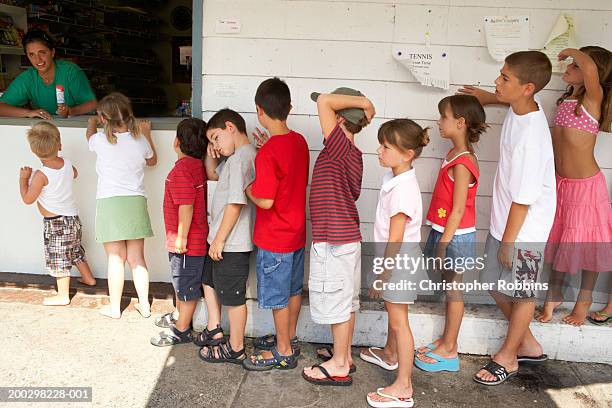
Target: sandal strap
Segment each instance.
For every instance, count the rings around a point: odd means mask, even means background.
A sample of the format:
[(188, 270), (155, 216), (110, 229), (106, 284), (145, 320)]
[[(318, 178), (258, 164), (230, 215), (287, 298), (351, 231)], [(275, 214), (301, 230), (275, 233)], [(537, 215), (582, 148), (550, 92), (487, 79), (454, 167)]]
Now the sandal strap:
[(484, 366), (481, 368), (493, 375), (498, 379), (505, 379), (509, 374), (506, 368), (495, 362), (495, 361), (491, 360)]
[(404, 398), (402, 398), (386, 394), (382, 392), (383, 388), (378, 388), (376, 392), (379, 396), (390, 399), (394, 401), (401, 402), (408, 402), (412, 400), (412, 397)]
[(270, 351), (273, 355), (274, 359), (276, 360), (277, 364), (283, 366), (291, 363), (291, 359), (293, 358), (293, 355), (287, 356), (282, 356), (274, 346)]
[(320, 364), (317, 364), (312, 366), (311, 365), (311, 369), (315, 369), (316, 368), (328, 379), (332, 381), (336, 381), (330, 374), (325, 367), (321, 366)]

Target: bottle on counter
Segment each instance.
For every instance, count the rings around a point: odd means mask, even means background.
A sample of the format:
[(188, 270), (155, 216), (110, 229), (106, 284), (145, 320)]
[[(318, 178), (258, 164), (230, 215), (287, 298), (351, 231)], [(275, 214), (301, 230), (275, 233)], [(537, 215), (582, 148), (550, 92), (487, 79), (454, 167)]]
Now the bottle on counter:
[(56, 93), (57, 109), (58, 111), (64, 108), (65, 106), (65, 102), (64, 89), (62, 85), (56, 85)]

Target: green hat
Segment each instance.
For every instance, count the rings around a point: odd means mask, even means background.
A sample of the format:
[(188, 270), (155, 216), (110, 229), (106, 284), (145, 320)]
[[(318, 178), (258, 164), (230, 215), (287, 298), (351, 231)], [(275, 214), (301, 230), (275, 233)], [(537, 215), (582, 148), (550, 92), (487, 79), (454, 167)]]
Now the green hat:
[[(350, 108), (344, 109), (335, 112), (349, 122), (358, 125), (363, 125), (366, 117), (363, 109), (355, 108)], [(365, 96), (359, 91), (351, 88), (345, 87), (340, 87), (331, 92), (331, 94), (336, 94), (352, 96)], [(311, 99), (316, 102), (318, 98), (321, 93), (317, 92), (313, 92), (311, 95)]]

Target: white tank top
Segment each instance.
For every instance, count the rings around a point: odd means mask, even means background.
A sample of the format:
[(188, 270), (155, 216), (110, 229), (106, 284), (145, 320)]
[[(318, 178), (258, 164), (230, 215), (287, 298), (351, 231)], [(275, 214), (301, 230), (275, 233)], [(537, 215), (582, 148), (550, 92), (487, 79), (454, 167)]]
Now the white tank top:
[(68, 159), (64, 158), (64, 166), (58, 170), (43, 166), (40, 170), (47, 176), (48, 184), (42, 190), (38, 198), (40, 205), (48, 211), (57, 215), (70, 216), (76, 216), (78, 213), (73, 197), (72, 190), (74, 176), (72, 164)]

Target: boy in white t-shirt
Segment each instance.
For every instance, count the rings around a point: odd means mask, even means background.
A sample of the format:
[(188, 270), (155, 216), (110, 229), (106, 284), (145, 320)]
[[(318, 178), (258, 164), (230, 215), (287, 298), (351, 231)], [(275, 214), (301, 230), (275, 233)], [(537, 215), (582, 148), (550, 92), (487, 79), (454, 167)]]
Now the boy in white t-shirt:
[(544, 265), (543, 251), (555, 216), (556, 194), (553, 149), (548, 123), (539, 100), (533, 96), (547, 85), (551, 76), (551, 64), (546, 55), (538, 51), (523, 51), (509, 55), (495, 82), (496, 88), (495, 95), (473, 88), (467, 88), (462, 91), (474, 94), (483, 104), (492, 103), (510, 104), (510, 108), (503, 123), (500, 145), (500, 155), (493, 188), (490, 230), (485, 246), (486, 268), (483, 273), (483, 281), (491, 284), (494, 289), (490, 291), (498, 306), (509, 321), (507, 336), (502, 346), (489, 363), (474, 376), (474, 381), (484, 385), (498, 385), (518, 373), (519, 363), (539, 364), (547, 360), (541, 346), (528, 328), (534, 314), (536, 283)]
[(85, 259), (85, 252), (81, 244), (82, 229), (72, 192), (72, 184), (78, 173), (69, 160), (58, 156), (61, 145), (60, 133), (56, 126), (48, 122), (41, 121), (34, 125), (26, 134), (31, 150), (40, 160), (43, 166), (32, 175), (32, 168), (23, 166), (20, 170), (20, 193), (24, 204), (31, 204), (36, 202), (39, 210), (44, 219), (44, 246), (46, 269), (57, 281), (57, 295), (43, 299), (43, 305), (57, 306), (69, 304), (70, 271), (73, 265), (77, 267), (82, 276), (78, 281), (89, 286), (97, 284)]

